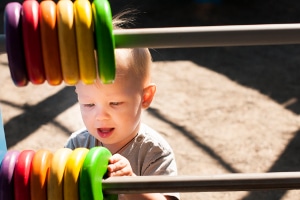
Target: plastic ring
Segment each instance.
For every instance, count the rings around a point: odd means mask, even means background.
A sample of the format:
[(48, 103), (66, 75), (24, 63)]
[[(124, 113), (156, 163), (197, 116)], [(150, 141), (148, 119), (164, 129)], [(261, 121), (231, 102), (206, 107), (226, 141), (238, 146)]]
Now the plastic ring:
[(63, 200), (64, 195), (63, 194), (63, 182), (64, 174), (66, 163), (69, 157), (72, 152), (72, 150), (67, 148), (62, 148), (55, 152), (52, 159), (51, 164), (50, 170), (48, 176), (47, 189), (47, 193), (48, 199)]
[(102, 189), (102, 181), (103, 177), (107, 171), (107, 167), (109, 162), (109, 158), (112, 156), (109, 150), (103, 147), (93, 147), (95, 148), (91, 148), (84, 161), (80, 174), (80, 186), (79, 184), (80, 192), (80, 198), (83, 199), (93, 199), (102, 200), (103, 198)]
[(30, 179), (31, 200), (47, 200), (47, 174), (50, 167), (51, 161), (53, 155), (50, 151), (46, 150), (40, 150), (35, 153), (35, 154), (32, 161), (32, 167)]
[(58, 33), (60, 53), (62, 71), (63, 77), (65, 82), (70, 85), (74, 85), (78, 82), (80, 77), (79, 72), (78, 65), (77, 48), (76, 44), (75, 27), (74, 18), (73, 5), (72, 1), (68, 0), (60, 0), (57, 4), (57, 13), (58, 29)]
[(14, 177), (14, 192), (15, 200), (31, 200), (30, 193), (30, 182), (31, 166), (33, 157), (35, 153), (33, 150), (24, 150), (19, 154), (18, 159), (18, 160), (15, 166)]
[(89, 151), (88, 149), (84, 148), (76, 148), (71, 154), (67, 162), (65, 167), (64, 182), (64, 199), (80, 200), (79, 199), (79, 191), (78, 187), (79, 183), (79, 174), (83, 163), (86, 156)]
[(22, 5), (23, 16), (22, 17), (23, 39), (24, 48), (26, 65), (29, 79), (33, 84), (40, 84), (44, 82), (45, 78), (43, 60), (41, 42), (40, 34), (39, 19), (39, 3), (34, 0), (24, 1)]
[(76, 30), (77, 48), (78, 60), (79, 64), (80, 78), (83, 83), (87, 84), (91, 84), (95, 81), (96, 77), (96, 67), (94, 50), (93, 19), (91, 4), (88, 0), (76, 0), (74, 3), (74, 8), (75, 22)]
[(6, 45), (6, 49), (11, 76), (13, 81), (16, 86), (25, 86), (28, 84), (28, 80), (25, 62), (23, 42), (22, 35), (22, 28), (20, 18), (22, 5), (17, 2), (13, 2), (7, 4), (5, 8), (5, 25)]
[(108, 0), (94, 0), (92, 4), (93, 11), (95, 24), (96, 44), (97, 53), (98, 61), (98, 71), (101, 81), (106, 84), (113, 83), (115, 76), (115, 63), (114, 46), (115, 48), (114, 42), (114, 38), (112, 32), (113, 29), (112, 24), (112, 16), (110, 6)]
[(14, 192), (13, 177), (15, 166), (15, 164), (18, 158), (19, 152), (17, 151), (10, 151), (8, 152), (7, 152), (3, 160), (2, 161), (0, 173), (0, 199), (3, 200), (14, 200)]
[(55, 2), (49, 0), (45, 0), (40, 3), (40, 20), (41, 40), (42, 48), (44, 64), (45, 71), (45, 75), (47, 80), (50, 85), (59, 85), (62, 81), (62, 74), (61, 69), (59, 49), (59, 45), (57, 31), (56, 10), (56, 6)]

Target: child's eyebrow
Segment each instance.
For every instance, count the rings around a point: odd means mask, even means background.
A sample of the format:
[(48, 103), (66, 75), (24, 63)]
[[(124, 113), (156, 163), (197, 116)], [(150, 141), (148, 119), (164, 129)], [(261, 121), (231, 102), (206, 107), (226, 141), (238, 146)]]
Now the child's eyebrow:
[(90, 96), (84, 95), (80, 94), (82, 95), (79, 94), (77, 95), (78, 99), (91, 99)]

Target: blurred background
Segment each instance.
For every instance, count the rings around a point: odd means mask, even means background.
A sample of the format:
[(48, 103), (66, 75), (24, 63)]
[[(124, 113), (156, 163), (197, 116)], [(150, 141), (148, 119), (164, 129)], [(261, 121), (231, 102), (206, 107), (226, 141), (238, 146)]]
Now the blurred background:
[[(151, 49), (154, 63), (153, 80), (158, 86), (157, 94), (152, 106), (144, 113), (144, 120), (163, 134), (173, 148), (177, 159), (179, 174), (186, 175), (205, 175), (229, 173), (248, 173), (294, 171), (300, 171), (300, 139), (299, 135), (300, 125), (300, 57), (299, 44), (291, 45), (197, 48)], [(45, 84), (37, 86), (31, 84), (21, 88), (14, 86), (10, 78), (6, 54), (0, 54), (0, 103), (3, 114), (8, 148), (21, 150), (26, 149), (47, 149), (54, 151), (61, 147), (72, 132), (83, 126), (73, 87), (62, 85), (54, 87)], [(135, 20), (128, 28), (176, 27), (181, 26), (204, 26), (258, 24), (300, 23), (300, 2), (296, 0), (250, 0), (122, 0), (110, 0), (113, 15), (128, 10), (133, 10)], [(293, 191), (280, 190), (276, 191), (197, 193), (183, 194), (181, 199), (215, 199), (230, 200), (234, 199), (253, 200), (298, 200), (300, 194), (298, 190)], [(0, 14), (2, 19), (5, 6), (10, 0), (0, 0)], [(0, 21), (0, 33), (3, 34), (3, 20)]]

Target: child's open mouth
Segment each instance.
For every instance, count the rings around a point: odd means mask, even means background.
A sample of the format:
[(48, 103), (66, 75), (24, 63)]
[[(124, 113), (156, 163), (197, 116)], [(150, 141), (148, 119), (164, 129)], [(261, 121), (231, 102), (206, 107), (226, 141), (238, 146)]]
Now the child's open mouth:
[(97, 131), (98, 135), (102, 138), (106, 138), (110, 136), (113, 132), (114, 128), (98, 128)]

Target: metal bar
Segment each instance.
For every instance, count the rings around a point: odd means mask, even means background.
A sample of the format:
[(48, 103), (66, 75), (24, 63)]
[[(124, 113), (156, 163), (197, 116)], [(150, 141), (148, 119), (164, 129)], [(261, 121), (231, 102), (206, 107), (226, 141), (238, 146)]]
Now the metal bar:
[[(298, 24), (271, 24), (249, 25), (214, 26), (210, 26), (163, 28), (128, 29), (119, 30), (115, 30), (113, 34), (114, 34), (116, 44), (116, 48), (132, 48), (137, 47), (160, 48), (170, 48), (193, 47), (206, 47), (229, 46), (239, 46), (262, 45), (272, 45), (295, 44), (300, 44), (300, 23)], [(1, 34), (0, 37), (0, 53), (5, 53), (5, 35)]]
[(265, 45), (300, 44), (300, 24), (266, 24), (264, 25), (246, 25), (224, 26), (189, 27), (171, 28), (161, 28), (139, 29), (132, 29), (116, 30), (114, 33), (117, 48), (130, 47), (168, 48), (183, 47), (203, 47), (226, 46), (238, 46), (261, 45)]
[(103, 188), (103, 192), (109, 194), (118, 194), (141, 193), (155, 193), (178, 192), (205, 192), (228, 191), (240, 191), (265, 190), (284, 189), (282, 190), (300, 189), (300, 172), (278, 172), (274, 173), (246, 174), (241, 173), (239, 174), (229, 174), (206, 176), (148, 176), (126, 177), (113, 177), (103, 180), (102, 186)]

